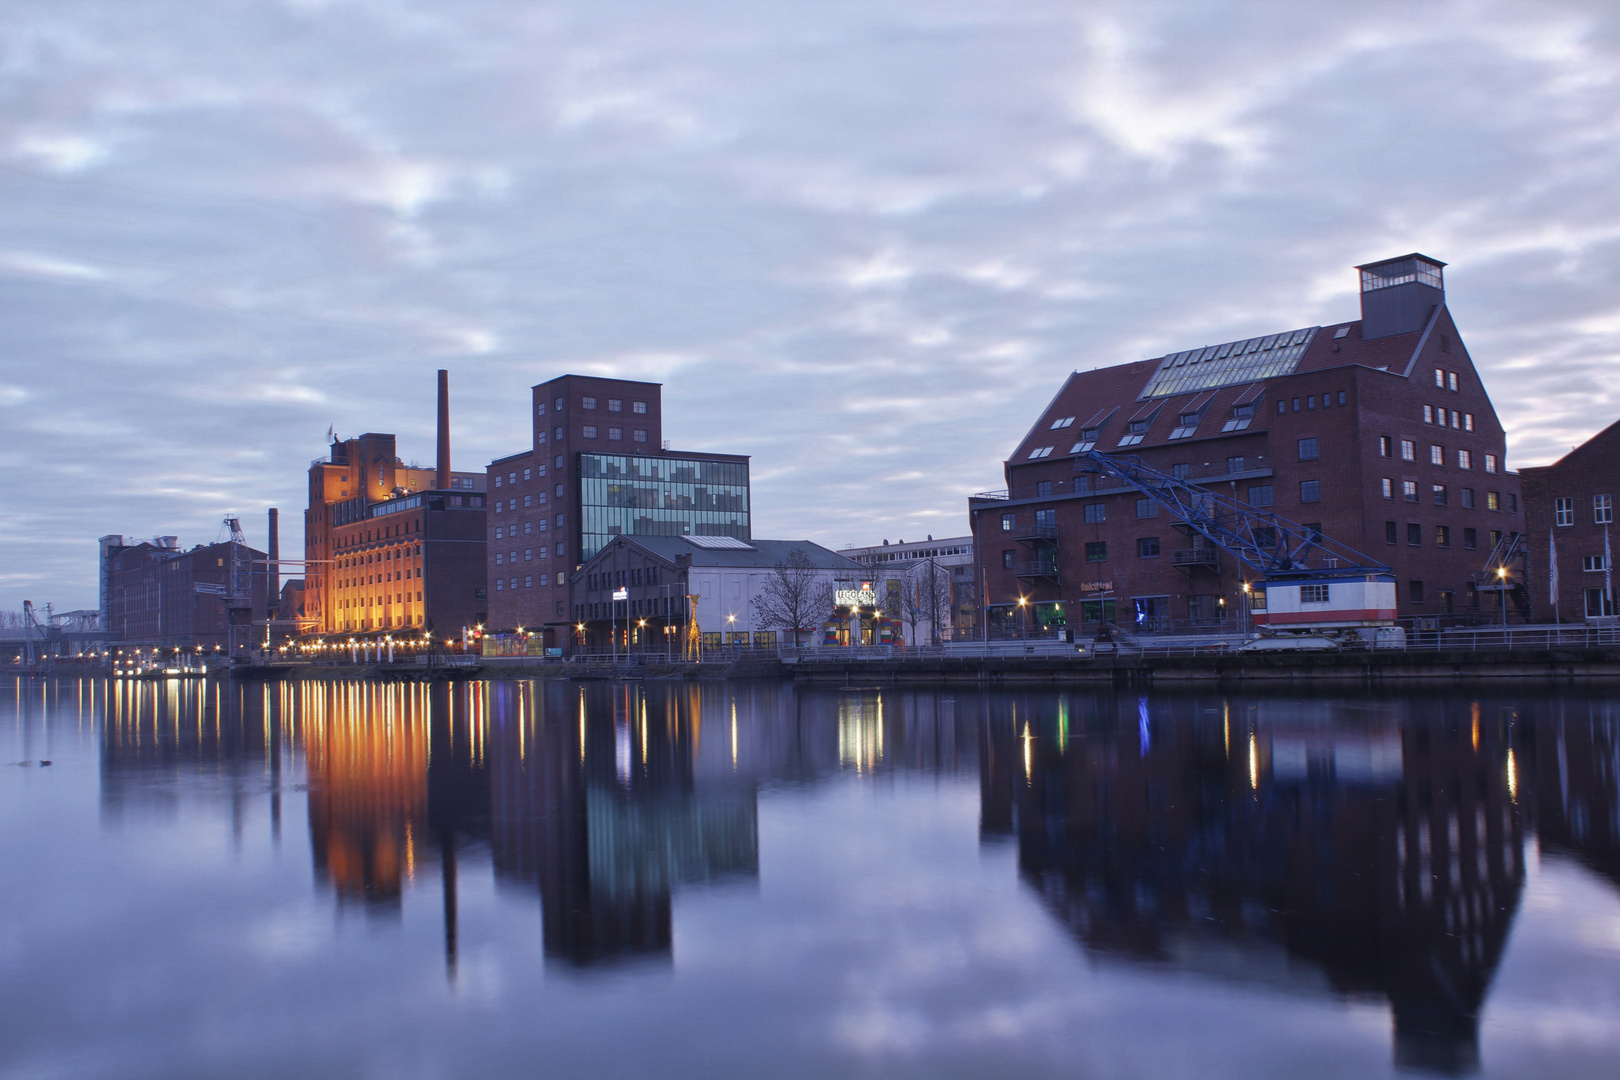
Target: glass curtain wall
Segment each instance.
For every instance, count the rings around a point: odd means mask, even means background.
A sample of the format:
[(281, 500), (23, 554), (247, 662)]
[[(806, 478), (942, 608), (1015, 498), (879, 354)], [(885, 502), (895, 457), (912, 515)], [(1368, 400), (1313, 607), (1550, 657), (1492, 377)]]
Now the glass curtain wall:
[(617, 455), (581, 454), (579, 460), (581, 523), (581, 560), (588, 560), (617, 535), (661, 536), (710, 535), (750, 539), (748, 463), (676, 458), (649, 458)]

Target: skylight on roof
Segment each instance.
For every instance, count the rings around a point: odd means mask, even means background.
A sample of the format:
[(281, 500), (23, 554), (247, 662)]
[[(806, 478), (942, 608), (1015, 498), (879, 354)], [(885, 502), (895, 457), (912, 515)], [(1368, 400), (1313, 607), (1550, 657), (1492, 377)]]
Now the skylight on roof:
[(1242, 340), (1166, 355), (1141, 395), (1142, 399), (1169, 396), (1292, 374), (1318, 328), (1311, 327), (1279, 334)]
[(756, 550), (754, 545), (735, 537), (714, 535), (686, 535), (681, 538), (687, 542), (701, 548), (710, 549)]

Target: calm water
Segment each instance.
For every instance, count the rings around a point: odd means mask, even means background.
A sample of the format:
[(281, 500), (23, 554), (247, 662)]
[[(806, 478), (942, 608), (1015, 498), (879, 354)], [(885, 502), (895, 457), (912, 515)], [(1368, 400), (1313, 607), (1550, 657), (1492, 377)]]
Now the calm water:
[(0, 1077), (924, 1076), (929, 1077), (1385, 1076), (1401, 1072), (1570, 1077), (1620, 1075), (1620, 707), (1603, 697), (1502, 693), (1362, 697), (794, 691), (791, 687), (492, 683), (439, 686), (113, 684), (91, 680), (0, 685)]

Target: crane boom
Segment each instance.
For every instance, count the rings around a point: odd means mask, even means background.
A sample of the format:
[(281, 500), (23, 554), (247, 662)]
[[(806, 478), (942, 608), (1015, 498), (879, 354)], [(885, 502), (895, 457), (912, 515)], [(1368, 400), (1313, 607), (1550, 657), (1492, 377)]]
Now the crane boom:
[(1076, 459), (1076, 472), (1093, 472), (1114, 476), (1180, 517), (1187, 526), (1271, 581), (1289, 577), (1360, 577), (1370, 574), (1389, 574), (1389, 568), (1357, 550), (1280, 515), (1250, 505), (1151, 467), (1136, 456), (1116, 456), (1093, 450)]

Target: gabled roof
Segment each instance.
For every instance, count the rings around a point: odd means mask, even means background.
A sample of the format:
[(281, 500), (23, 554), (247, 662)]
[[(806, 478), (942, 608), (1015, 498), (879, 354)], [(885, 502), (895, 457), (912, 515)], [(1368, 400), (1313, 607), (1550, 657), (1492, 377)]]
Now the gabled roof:
[[(1264, 341), (1306, 335), (1305, 344), (1286, 347), (1300, 352), (1288, 360), (1272, 346), (1286, 372), (1257, 378), (1244, 367), (1224, 367), (1235, 381), (1215, 387), (1195, 387), (1184, 393), (1146, 397), (1157, 375), (1169, 364), (1194, 365), (1209, 363), (1211, 372), (1231, 358), (1214, 358), (1224, 346), (1174, 352), (1153, 359), (1072, 373), (1044, 413), (1008, 459), (1009, 466), (1072, 455), (1082, 427), (1102, 423), (1095, 449), (1106, 452), (1118, 448), (1120, 438), (1128, 433), (1128, 421), (1154, 416), (1139, 445), (1143, 447), (1168, 443), (1183, 411), (1196, 402), (1202, 415), (1195, 437), (1219, 433), (1234, 404), (1257, 404), (1271, 379), (1353, 366), (1381, 369), (1406, 377), (1427, 335), (1446, 310), (1441, 305), (1425, 329), (1367, 341), (1362, 338), (1362, 323), (1358, 320), (1245, 340), (1257, 343), (1252, 356), (1265, 356)], [(1069, 417), (1088, 418), (1085, 423), (1054, 429), (1051, 424)], [(1030, 454), (1052, 447), (1036, 459)]]
[(815, 568), (822, 569), (845, 570), (857, 573), (867, 572), (863, 565), (811, 541), (750, 539), (744, 542), (748, 547), (709, 547), (692, 541), (709, 539), (705, 537), (696, 538), (636, 535), (621, 535), (602, 548), (586, 565), (596, 562), (619, 543), (637, 547), (671, 564), (681, 555), (690, 555), (691, 566), (725, 568), (772, 568), (785, 561), (794, 549), (801, 550)]

